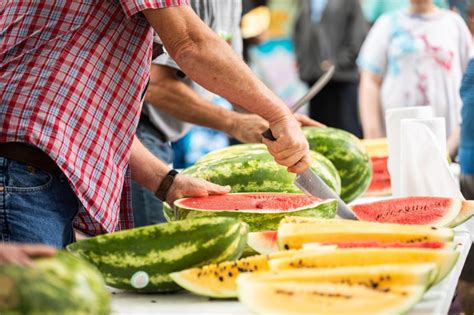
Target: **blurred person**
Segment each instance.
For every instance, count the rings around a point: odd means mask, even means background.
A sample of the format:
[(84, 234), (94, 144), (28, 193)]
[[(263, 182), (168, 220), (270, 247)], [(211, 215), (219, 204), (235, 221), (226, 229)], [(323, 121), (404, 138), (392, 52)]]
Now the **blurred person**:
[[(212, 103), (215, 94), (208, 91), (185, 75), (172, 57), (167, 54), (162, 54), (152, 61), (150, 76), (150, 84), (145, 95), (145, 101), (137, 129), (137, 136), (147, 148), (156, 156), (167, 163), (173, 163), (173, 153), (170, 143), (179, 140), (189, 131), (193, 124), (199, 125), (222, 131), (243, 143), (252, 143), (261, 142), (261, 133), (269, 127), (268, 122), (264, 119), (257, 115), (240, 113), (228, 110)], [(241, 0), (191, 0), (190, 5), (200, 18), (216, 33), (226, 40), (240, 56), (242, 51), (242, 41), (240, 34)], [(133, 212), (136, 226), (143, 226), (167, 221), (163, 214), (161, 201), (150, 191), (142, 187), (138, 182), (132, 182), (132, 191)], [(304, 116), (295, 115), (299, 122), (305, 125), (317, 125), (317, 123)]]
[(300, 2), (300, 13), (296, 21), (294, 32), (294, 41), (300, 77), (304, 81), (309, 85), (313, 85), (326, 70), (334, 63), (336, 69), (333, 78), (310, 102), (310, 117), (328, 126), (346, 130), (359, 137), (363, 136), (358, 116), (358, 90), (359, 75), (356, 64), (357, 55), (367, 33), (368, 25), (363, 16), (359, 0), (313, 0)]
[(463, 107), (461, 112), (462, 116), (460, 145), (459, 150), (459, 160), (461, 168), (460, 185), (461, 183), (461, 192), (467, 200), (474, 200), (474, 59), (471, 59), (464, 75), (461, 87), (461, 95), (463, 103)]
[(361, 120), (365, 138), (379, 138), (385, 136), (384, 115), (386, 109), (413, 106), (431, 106), (436, 116), (446, 118), (448, 142), (453, 152), (459, 135), (460, 112), (462, 103), (459, 93), (462, 76), (468, 62), (471, 51), (471, 36), (465, 23), (459, 15), (448, 10), (437, 8), (431, 0), (411, 0), (410, 8), (382, 16), (372, 28), (361, 50), (358, 61), (361, 73), (360, 94), (360, 102)]
[[(364, 15), (368, 21), (372, 24), (381, 16), (385, 14), (407, 8), (410, 5), (409, 0), (362, 0), (362, 7)], [(448, 8), (448, 0), (435, 0), (434, 2), (438, 7), (443, 8)]]
[(19, 265), (23, 266), (28, 267), (32, 265), (32, 258), (47, 257), (51, 256), (55, 254), (55, 249), (51, 247), (42, 245), (18, 244), (13, 243), (11, 244), (0, 243), (0, 266), (10, 264)]
[(133, 227), (130, 195), (131, 177), (170, 205), (180, 197), (227, 193), (231, 189), (177, 173), (147, 150), (135, 136), (142, 100), (149, 76), (152, 53), (153, 30), (159, 35), (166, 49), (186, 74), (206, 88), (268, 121), (276, 141), (263, 140), (276, 161), (296, 173), (306, 170), (310, 164), (309, 147), (297, 121), (284, 103), (259, 80), (225, 42), (204, 24), (184, 0), (82, 1), (78, 2), (68, 1), (52, 2), (7, 0), (2, 2), (0, 15), (0, 89), (0, 199), (9, 201), (0, 203), (0, 241), (42, 243), (62, 248), (74, 240), (73, 225), (89, 236)]

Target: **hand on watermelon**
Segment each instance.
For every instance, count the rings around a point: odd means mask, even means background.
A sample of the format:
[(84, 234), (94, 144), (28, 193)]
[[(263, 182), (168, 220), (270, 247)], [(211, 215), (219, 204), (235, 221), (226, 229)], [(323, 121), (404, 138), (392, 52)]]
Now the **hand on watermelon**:
[(272, 155), (277, 163), (287, 167), (289, 172), (298, 173), (302, 173), (310, 167), (311, 163), (311, 159), (309, 153), (309, 146), (307, 140), (302, 132), (298, 121), (291, 115), (290, 115), (274, 122), (270, 121), (270, 128), (274, 137), (276, 138), (276, 141), (272, 141), (264, 138), (263, 143), (267, 146), (269, 151)]
[(16, 244), (0, 244), (0, 265), (13, 264), (17, 265), (28, 266), (28, 267), (32, 265), (31, 259), (37, 257), (42, 257), (51, 256), (55, 254), (55, 249), (51, 247), (42, 245)]
[(222, 186), (211, 183), (202, 179), (192, 177), (184, 175), (177, 175), (167, 195), (166, 200), (168, 204), (173, 205), (174, 201), (181, 198), (190, 197), (203, 197), (211, 195), (220, 195), (228, 193), (231, 189), (230, 186)]

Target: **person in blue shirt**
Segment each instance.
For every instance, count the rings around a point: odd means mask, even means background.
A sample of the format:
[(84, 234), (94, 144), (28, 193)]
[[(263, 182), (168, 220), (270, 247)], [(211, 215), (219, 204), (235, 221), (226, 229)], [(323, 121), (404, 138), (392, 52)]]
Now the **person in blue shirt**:
[(459, 153), (459, 159), (461, 167), (461, 175), (460, 180), (462, 193), (466, 199), (470, 200), (474, 199), (474, 59), (471, 59), (464, 75), (461, 87), (461, 96), (463, 103), (461, 114), (462, 118), (461, 129), (461, 135)]

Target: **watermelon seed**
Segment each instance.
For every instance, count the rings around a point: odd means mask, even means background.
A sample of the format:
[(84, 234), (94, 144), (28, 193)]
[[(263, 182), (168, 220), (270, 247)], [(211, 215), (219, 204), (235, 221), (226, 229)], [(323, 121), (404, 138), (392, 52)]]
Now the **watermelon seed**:
[(286, 250), (289, 250), (289, 248), (288, 244), (285, 244), (284, 247)]
[(221, 276), (219, 276), (219, 281), (222, 282), (223, 282), (223, 277)]
[(228, 272), (228, 276), (231, 277), (233, 276), (232, 272)]
[(432, 230), (437, 230), (437, 228), (435, 227), (431, 227)]
[(156, 300), (151, 300), (151, 303), (156, 303)]

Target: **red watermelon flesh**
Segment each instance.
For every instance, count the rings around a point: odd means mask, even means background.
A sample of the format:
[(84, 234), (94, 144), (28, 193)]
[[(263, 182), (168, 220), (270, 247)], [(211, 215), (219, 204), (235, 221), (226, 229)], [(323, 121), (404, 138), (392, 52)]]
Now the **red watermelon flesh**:
[[(335, 245), (339, 248), (418, 248), (441, 249), (454, 248), (453, 244), (439, 241), (428, 241), (408, 243), (398, 242), (361, 241), (349, 241), (345, 242), (323, 242), (318, 244), (322, 246), (327, 245)], [(247, 243), (252, 249), (261, 254), (272, 254), (279, 251), (277, 243), (277, 231), (264, 231), (260, 232), (253, 232), (249, 233)]]
[(257, 252), (261, 254), (265, 254), (266, 255), (274, 253), (279, 251), (277, 240), (277, 231), (263, 231), (261, 232), (252, 232), (248, 233), (247, 241), (247, 245)]
[(363, 204), (352, 206), (352, 209), (360, 220), (386, 223), (413, 224), (439, 226), (449, 226), (455, 220), (461, 209), (463, 201), (455, 199), (438, 197), (406, 197), (404, 198), (398, 198)]
[(364, 194), (364, 196), (378, 196), (389, 195), (391, 192), (391, 184), (390, 175), (388, 171), (388, 164), (387, 166), (388, 159), (387, 155), (382, 157), (371, 157), (372, 173), (371, 182), (367, 190)]
[(267, 210), (290, 211), (312, 206), (316, 203), (321, 201), (321, 199), (316, 198), (302, 194), (284, 194), (262, 193), (247, 193), (243, 194), (215, 195), (204, 198), (187, 198), (181, 201), (180, 207), (184, 207), (200, 209), (205, 209), (209, 211), (221, 211), (227, 209), (231, 211), (250, 210), (254, 211), (259, 210)]

